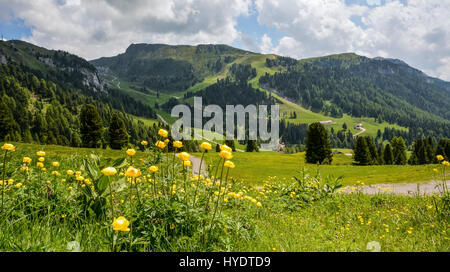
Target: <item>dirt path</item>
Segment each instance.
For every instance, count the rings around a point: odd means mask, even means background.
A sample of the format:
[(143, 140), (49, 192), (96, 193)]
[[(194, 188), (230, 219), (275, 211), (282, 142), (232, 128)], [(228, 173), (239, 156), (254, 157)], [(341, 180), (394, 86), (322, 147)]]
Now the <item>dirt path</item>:
[[(418, 194), (422, 195), (427, 194), (434, 194), (442, 192), (443, 182), (441, 181), (432, 181), (427, 183), (410, 183), (388, 184), (376, 184), (364, 186), (360, 187), (361, 192), (368, 194), (372, 194), (381, 193), (385, 192), (390, 193), (406, 195), (413, 195)], [(356, 186), (347, 186), (342, 189), (346, 192), (350, 192), (355, 190)], [(446, 182), (448, 188), (450, 185), (450, 180)]]
[[(199, 165), (200, 167), (201, 158), (198, 158), (192, 155), (190, 159), (192, 163), (192, 171), (193, 175), (198, 175)], [(205, 161), (202, 161), (201, 174), (204, 176), (208, 175), (207, 174), (207, 169)]]
[(361, 131), (353, 135), (353, 137), (356, 137), (361, 134), (365, 132), (367, 130), (361, 126), (363, 125), (361, 123), (360, 128)]

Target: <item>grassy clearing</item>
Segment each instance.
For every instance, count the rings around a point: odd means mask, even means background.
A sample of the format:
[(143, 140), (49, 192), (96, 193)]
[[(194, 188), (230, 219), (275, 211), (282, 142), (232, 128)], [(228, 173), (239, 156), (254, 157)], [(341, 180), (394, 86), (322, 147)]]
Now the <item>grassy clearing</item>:
[[(353, 182), (329, 177), (327, 173), (338, 174), (344, 172), (353, 175), (360, 174), (360, 180), (369, 185), (367, 173), (373, 170), (377, 180), (404, 177), (401, 173), (416, 170), (420, 173), (428, 171), (419, 166), (409, 168), (393, 167), (388, 170), (384, 167), (363, 168), (350, 166), (351, 159), (342, 155), (336, 155), (335, 165), (319, 167), (322, 176), (315, 176), (316, 165), (310, 167), (309, 175), (298, 174), (299, 180), (291, 180), (304, 159), (304, 154), (280, 154), (272, 152), (248, 153), (233, 153), (236, 168), (230, 169), (230, 175), (243, 181), (227, 182), (224, 171), (221, 179), (224, 183), (208, 179), (198, 179), (185, 174), (179, 160), (157, 150), (136, 153), (131, 159), (124, 151), (17, 144), (16, 151), (8, 154), (6, 177), (5, 203), (0, 220), (0, 251), (258, 251), (370, 251), (368, 244), (381, 251), (450, 251), (449, 233), (450, 199), (448, 193), (431, 196), (399, 196), (390, 194), (364, 195), (357, 190), (349, 194), (339, 193), (339, 187)], [(113, 217), (124, 216), (129, 222), (130, 231), (112, 229)], [(36, 167), (37, 157), (35, 152), (40, 150), (45, 151), (46, 172)], [(118, 174), (109, 179), (99, 171), (112, 164), (117, 168)], [(124, 177), (130, 164), (143, 171), (139, 177)], [(33, 159), (27, 172), (21, 171), (22, 159), (25, 155)], [(208, 152), (205, 158), (213, 164), (219, 157), (216, 152)], [(148, 165), (159, 165), (159, 171), (154, 176), (148, 169)], [(67, 170), (79, 171), (84, 180), (68, 174)], [(60, 166), (53, 165), (52, 161), (58, 161)]]
[[(319, 171), (324, 175), (344, 176), (344, 185), (354, 185), (357, 181), (361, 181), (367, 184), (398, 183), (421, 182), (425, 182), (435, 179), (432, 173), (436, 165), (430, 165), (412, 166), (408, 165), (402, 166), (391, 165), (373, 166), (353, 166), (351, 157), (340, 154), (334, 154), (332, 165), (324, 165), (318, 166), (309, 164), (305, 164), (305, 153), (287, 154), (272, 152), (241, 153), (235, 152), (233, 160), (237, 166), (229, 176), (249, 184), (260, 184), (268, 177), (276, 177), (281, 180), (290, 180), (295, 175), (304, 167), (310, 170)], [(208, 153), (208, 157), (214, 158), (216, 152)], [(350, 152), (350, 150), (341, 150), (345, 152)]]

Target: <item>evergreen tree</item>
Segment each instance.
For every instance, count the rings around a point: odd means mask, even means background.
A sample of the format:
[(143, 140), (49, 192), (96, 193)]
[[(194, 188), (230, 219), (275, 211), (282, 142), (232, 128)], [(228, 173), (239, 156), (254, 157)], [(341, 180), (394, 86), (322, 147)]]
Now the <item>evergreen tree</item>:
[(82, 107), (80, 118), (80, 130), (82, 142), (83, 147), (94, 148), (99, 148), (101, 145), (103, 137), (103, 122), (98, 112), (97, 108), (94, 105), (88, 104)]
[(405, 165), (407, 161), (406, 149), (406, 145), (402, 137), (397, 137), (397, 136), (392, 139), (392, 145), (394, 161), (393, 161), (395, 165)]
[(377, 149), (377, 161), (378, 165), (383, 165), (384, 163), (383, 148), (382, 144), (380, 144)]
[(119, 117), (117, 113), (113, 113), (111, 117), (111, 119), (109, 129), (109, 144), (112, 149), (121, 149), (127, 146), (129, 137), (126, 128), (124, 121)]
[(371, 165), (379, 163), (378, 162), (378, 156), (375, 144), (370, 136), (365, 136), (365, 140), (369, 151), (370, 157), (370, 163)]
[(317, 122), (309, 125), (307, 130), (306, 147), (306, 163), (330, 163), (331, 165), (332, 159), (331, 144), (328, 135), (327, 131), (321, 123)]
[(445, 159), (446, 161), (450, 161), (450, 139), (447, 139), (443, 138), (445, 139), (440, 139), (436, 148), (435, 155), (435, 156), (440, 155), (442, 155)]
[(387, 165), (392, 165), (394, 160), (392, 149), (390, 144), (387, 144), (384, 151), (383, 155), (384, 163)]
[(247, 141), (246, 152), (256, 152), (254, 151), (258, 152), (259, 150), (258, 146), (257, 145), (255, 140), (249, 140)]
[(354, 161), (359, 165), (369, 165), (371, 162), (371, 157), (369, 149), (367, 145), (367, 141), (366, 141), (365, 137), (358, 137), (353, 149), (354, 157)]

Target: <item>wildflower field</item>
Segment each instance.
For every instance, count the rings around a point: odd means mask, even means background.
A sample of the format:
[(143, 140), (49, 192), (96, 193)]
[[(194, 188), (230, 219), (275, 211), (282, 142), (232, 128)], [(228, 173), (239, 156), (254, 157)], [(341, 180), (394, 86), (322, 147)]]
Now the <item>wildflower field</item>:
[[(298, 166), (283, 178), (264, 174), (268, 156), (276, 156), (269, 153), (236, 154), (223, 144), (220, 152), (205, 152), (211, 149), (210, 143), (202, 143), (200, 152), (195, 155), (207, 169), (193, 169), (192, 155), (182, 151), (183, 142), (168, 142), (166, 131), (160, 130), (160, 141), (153, 143), (142, 141), (138, 151), (131, 149), (121, 151), (73, 148), (13, 143), (2, 143), (1, 170), (0, 251), (223, 251), (450, 251), (450, 194), (443, 184), (439, 194), (424, 196), (403, 196), (386, 193), (365, 196), (358, 189), (360, 183), (345, 180), (341, 177), (320, 173), (315, 165)], [(429, 179), (445, 178), (449, 163), (441, 159), (441, 164), (419, 170), (428, 174)], [(349, 193), (341, 192), (342, 185), (355, 185), (356, 189)], [(256, 172), (259, 155), (261, 159), (258, 175), (244, 176), (246, 167), (250, 173)], [(178, 152), (168, 152), (167, 145), (173, 145)], [(344, 164), (333, 166), (339, 171), (349, 166)]]

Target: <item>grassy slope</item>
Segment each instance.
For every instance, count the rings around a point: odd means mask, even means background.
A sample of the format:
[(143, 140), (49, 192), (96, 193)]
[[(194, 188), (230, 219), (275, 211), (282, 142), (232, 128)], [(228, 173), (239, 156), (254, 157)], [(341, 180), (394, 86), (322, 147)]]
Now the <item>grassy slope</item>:
[[(131, 96), (152, 106), (156, 103), (162, 104), (168, 101), (171, 97), (182, 98), (184, 93), (188, 91), (194, 92), (199, 91), (215, 83), (219, 79), (225, 78), (229, 73), (229, 67), (234, 64), (250, 64), (257, 70), (257, 76), (249, 81), (253, 87), (269, 93), (267, 90), (263, 89), (259, 86), (259, 78), (266, 73), (273, 74), (277, 72), (283, 72), (284, 68), (276, 67), (270, 68), (266, 66), (266, 58), (275, 58), (277, 55), (268, 54), (270, 55), (256, 54), (242, 55), (236, 54), (240, 57), (228, 64), (217, 74), (206, 76), (203, 81), (199, 82), (185, 91), (181, 91), (174, 93), (161, 93), (159, 98), (156, 97), (156, 92), (151, 90), (151, 95), (142, 93), (135, 89), (141, 86), (120, 80), (120, 86), (122, 90)], [(297, 119), (284, 119), (288, 122), (299, 124), (300, 123), (308, 123), (331, 120), (336, 124), (326, 126), (330, 128), (332, 127), (336, 130), (340, 130), (345, 122), (353, 134), (360, 132), (354, 129), (355, 125), (361, 123), (366, 130), (365, 135), (375, 137), (378, 130), (383, 131), (385, 127), (392, 127), (399, 129), (407, 130), (407, 128), (385, 122), (381, 123), (376, 122), (374, 118), (356, 118), (345, 114), (342, 118), (335, 118), (318, 113), (312, 111), (272, 93), (273, 96), (277, 99), (280, 106), (280, 114), (288, 117), (291, 112), (297, 112)], [(184, 51), (179, 55), (174, 55), (176, 59), (194, 61), (189, 55), (190, 51)], [(172, 118), (169, 114), (162, 111), (156, 111), (168, 121), (173, 121), (177, 118)], [(113, 82), (109, 79), (110, 83), (117, 85), (117, 81)], [(353, 57), (350, 53), (348, 57)], [(311, 60), (302, 60), (306, 62)]]

